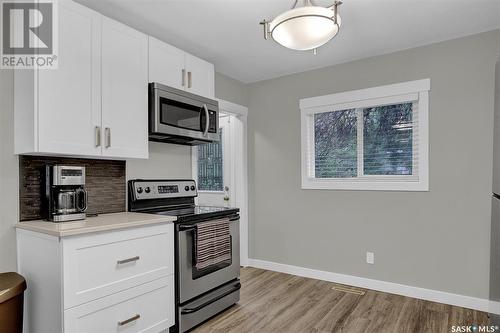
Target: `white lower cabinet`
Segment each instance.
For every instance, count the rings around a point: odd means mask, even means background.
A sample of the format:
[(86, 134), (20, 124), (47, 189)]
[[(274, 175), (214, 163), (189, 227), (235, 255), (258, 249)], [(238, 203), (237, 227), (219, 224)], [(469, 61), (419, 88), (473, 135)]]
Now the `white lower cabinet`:
[(105, 296), (169, 275), (173, 274), (173, 231), (160, 225), (155, 227), (124, 230), (111, 233), (96, 234), (92, 236), (72, 238), (63, 241), (64, 291), (64, 305), (65, 309)]
[(173, 325), (174, 320), (173, 301), (174, 289), (173, 280), (167, 277), (156, 280), (121, 292), (65, 311), (64, 316), (64, 332), (91, 333), (89, 332), (98, 333), (119, 332), (123, 333), (140, 332), (156, 333), (166, 329)]
[(175, 324), (174, 305), (174, 247), (173, 224), (156, 224), (147, 226), (75, 236), (59, 237), (26, 230), (17, 229), (18, 263), (20, 273), (26, 278), (28, 286), (26, 294), (25, 333), (69, 333), (148, 332), (155, 333), (164, 331)]

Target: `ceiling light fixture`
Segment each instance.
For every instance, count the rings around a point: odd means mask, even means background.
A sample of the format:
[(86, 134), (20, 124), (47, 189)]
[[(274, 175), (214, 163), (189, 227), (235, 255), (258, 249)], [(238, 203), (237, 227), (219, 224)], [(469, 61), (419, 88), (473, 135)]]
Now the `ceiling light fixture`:
[(313, 0), (303, 0), (303, 6), (297, 6), (299, 0), (295, 0), (293, 8), (277, 16), (271, 21), (264, 20), (259, 24), (263, 25), (265, 40), (271, 38), (281, 45), (290, 49), (303, 51), (308, 50), (312, 50), (316, 55), (316, 49), (325, 44), (338, 34), (341, 23), (341, 19), (338, 10), (338, 6), (343, 2), (338, 0), (328, 7), (322, 7), (314, 4)]

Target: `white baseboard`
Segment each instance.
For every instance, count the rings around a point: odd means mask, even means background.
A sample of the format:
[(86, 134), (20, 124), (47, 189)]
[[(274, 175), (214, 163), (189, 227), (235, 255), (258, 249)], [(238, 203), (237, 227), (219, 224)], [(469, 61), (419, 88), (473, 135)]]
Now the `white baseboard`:
[(274, 271), (310, 278), (311, 278), (369, 289), (400, 295), (425, 300), (457, 306), (491, 313), (500, 314), (500, 302), (491, 302), (487, 299), (483, 299), (440, 291), (416, 287), (383, 281), (342, 274), (335, 273), (267, 261), (256, 259), (248, 259), (248, 265), (252, 267)]
[(492, 313), (499, 315), (500, 315), (500, 302), (494, 301), (490, 301), (490, 303), (489, 312)]

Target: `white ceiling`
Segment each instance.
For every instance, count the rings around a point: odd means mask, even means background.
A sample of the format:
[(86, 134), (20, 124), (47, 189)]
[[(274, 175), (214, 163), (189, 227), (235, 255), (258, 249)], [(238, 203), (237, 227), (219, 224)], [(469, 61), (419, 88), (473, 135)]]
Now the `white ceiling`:
[[(500, 0), (345, 0), (340, 8), (342, 27), (338, 36), (318, 50), (318, 54), (288, 50), (271, 41), (265, 41), (259, 21), (265, 18), (270, 19), (291, 7), (293, 0), (76, 0), (91, 8), (207, 60), (215, 64), (217, 71), (246, 83), (253, 82), (358, 59), (495, 29), (500, 27)], [(328, 5), (334, 1), (317, 0), (317, 4)]]

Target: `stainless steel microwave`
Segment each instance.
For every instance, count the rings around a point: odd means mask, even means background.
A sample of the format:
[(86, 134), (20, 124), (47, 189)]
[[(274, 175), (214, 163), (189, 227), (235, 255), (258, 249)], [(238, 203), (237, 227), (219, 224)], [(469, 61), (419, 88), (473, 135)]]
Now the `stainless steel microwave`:
[(150, 141), (166, 142), (171, 143), (187, 145), (196, 145), (210, 142), (219, 141), (219, 106), (217, 101), (203, 97), (181, 90), (157, 83), (149, 83), (149, 137)]

